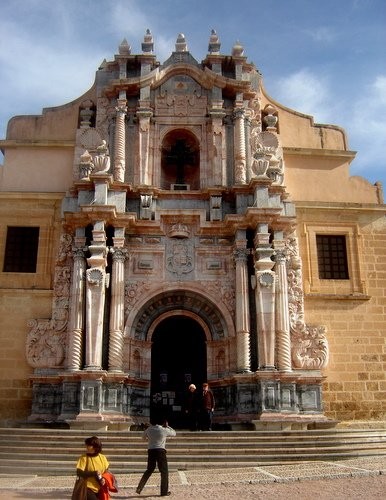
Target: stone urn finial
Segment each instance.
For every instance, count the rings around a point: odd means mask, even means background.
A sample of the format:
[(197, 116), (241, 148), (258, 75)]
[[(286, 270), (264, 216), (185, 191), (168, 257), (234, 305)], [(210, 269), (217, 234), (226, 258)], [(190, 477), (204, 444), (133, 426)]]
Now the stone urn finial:
[(107, 173), (110, 167), (110, 158), (108, 155), (108, 151), (107, 144), (105, 140), (102, 140), (102, 142), (97, 148), (97, 153), (94, 158), (94, 168), (95, 166), (94, 174), (102, 174)]

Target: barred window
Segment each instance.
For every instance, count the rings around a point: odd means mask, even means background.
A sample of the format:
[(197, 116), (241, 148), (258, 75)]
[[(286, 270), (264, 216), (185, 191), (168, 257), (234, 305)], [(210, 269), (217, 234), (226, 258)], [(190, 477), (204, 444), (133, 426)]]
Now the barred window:
[(14, 227), (10, 226), (7, 229), (5, 252), (4, 257), (3, 272), (28, 273), (36, 273), (39, 237), (39, 227)]
[(329, 279), (344, 280), (349, 279), (347, 254), (346, 245), (346, 237), (343, 235), (316, 235), (317, 251), (319, 275), (319, 279)]

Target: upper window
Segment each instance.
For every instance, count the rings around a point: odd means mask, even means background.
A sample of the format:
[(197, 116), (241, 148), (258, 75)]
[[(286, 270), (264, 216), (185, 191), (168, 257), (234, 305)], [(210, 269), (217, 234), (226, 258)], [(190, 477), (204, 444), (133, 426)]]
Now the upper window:
[(5, 252), (4, 257), (3, 272), (28, 273), (36, 273), (38, 249), (39, 237), (39, 227), (27, 227), (11, 226), (7, 228)]
[(319, 275), (319, 279), (342, 280), (349, 279), (347, 255), (346, 242), (346, 237), (343, 235), (316, 235), (318, 265)]
[(199, 145), (196, 137), (190, 131), (183, 129), (176, 129), (168, 133), (163, 140), (162, 146), (161, 169), (161, 189), (176, 190), (196, 190), (200, 188), (200, 158)]

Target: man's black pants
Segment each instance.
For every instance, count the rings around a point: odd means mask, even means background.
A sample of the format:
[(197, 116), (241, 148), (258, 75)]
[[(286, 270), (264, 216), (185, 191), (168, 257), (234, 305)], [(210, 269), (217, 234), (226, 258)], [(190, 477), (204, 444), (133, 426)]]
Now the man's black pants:
[(147, 468), (142, 477), (138, 485), (138, 490), (142, 491), (147, 481), (151, 475), (154, 471), (157, 464), (157, 466), (161, 476), (161, 496), (167, 495), (168, 489), (168, 465), (166, 453), (166, 449), (159, 449), (148, 449), (148, 459)]

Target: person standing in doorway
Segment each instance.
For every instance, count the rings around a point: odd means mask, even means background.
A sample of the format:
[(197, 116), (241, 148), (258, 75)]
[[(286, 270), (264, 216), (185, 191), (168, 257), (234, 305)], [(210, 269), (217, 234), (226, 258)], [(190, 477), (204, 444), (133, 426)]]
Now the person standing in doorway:
[(176, 436), (176, 431), (170, 427), (166, 421), (163, 422), (158, 418), (151, 421), (151, 425), (144, 431), (143, 437), (148, 440), (148, 459), (146, 472), (144, 472), (136, 490), (137, 495), (141, 493), (146, 483), (155, 469), (156, 464), (161, 475), (160, 496), (167, 496), (172, 493), (168, 490), (169, 477), (168, 472), (168, 465), (166, 451), (166, 441), (167, 437), (172, 437)]
[(211, 391), (207, 382), (202, 385), (202, 393), (201, 416), (201, 430), (208, 431), (212, 431), (212, 420), (215, 404), (214, 396), (212, 391)]
[(187, 398), (186, 399), (185, 412), (188, 418), (189, 427), (191, 431), (198, 431), (198, 425), (200, 408), (200, 404), (198, 395), (195, 384), (190, 384), (188, 390)]

